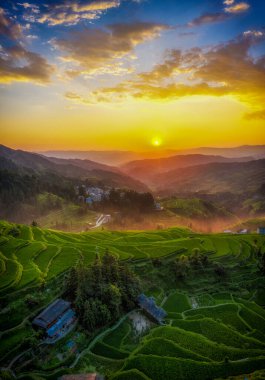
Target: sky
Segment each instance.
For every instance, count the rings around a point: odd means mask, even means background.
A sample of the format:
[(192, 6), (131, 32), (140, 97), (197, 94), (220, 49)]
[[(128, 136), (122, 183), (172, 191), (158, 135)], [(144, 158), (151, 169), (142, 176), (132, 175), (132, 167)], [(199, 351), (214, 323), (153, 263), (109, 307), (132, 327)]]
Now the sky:
[(19, 2), (1, 0), (0, 8), (0, 143), (15, 148), (37, 151), (48, 150), (111, 150), (156, 151), (160, 149), (183, 149), (204, 146), (235, 146), (247, 144), (265, 144), (265, 0), (257, 0), (56, 0)]

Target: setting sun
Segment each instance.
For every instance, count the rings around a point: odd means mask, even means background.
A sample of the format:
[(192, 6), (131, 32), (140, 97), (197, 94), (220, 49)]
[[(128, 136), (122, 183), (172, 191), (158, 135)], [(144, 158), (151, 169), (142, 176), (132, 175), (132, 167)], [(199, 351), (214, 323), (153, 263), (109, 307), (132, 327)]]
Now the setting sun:
[(156, 137), (152, 139), (152, 145), (156, 147), (160, 146), (162, 143), (161, 139)]

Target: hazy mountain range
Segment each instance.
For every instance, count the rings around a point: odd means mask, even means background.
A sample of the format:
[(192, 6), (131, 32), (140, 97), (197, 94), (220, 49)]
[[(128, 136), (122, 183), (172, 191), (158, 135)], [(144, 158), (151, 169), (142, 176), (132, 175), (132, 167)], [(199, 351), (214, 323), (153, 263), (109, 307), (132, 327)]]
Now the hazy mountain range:
[[(245, 146), (226, 150), (230, 155), (233, 150), (237, 156), (232, 158), (218, 155), (188, 154), (175, 155), (170, 157), (154, 159), (135, 160), (118, 167), (104, 164), (86, 159), (65, 159), (54, 157), (48, 157), (38, 154), (8, 148), (0, 145), (0, 168), (9, 170), (14, 165), (22, 170), (28, 169), (38, 172), (52, 172), (68, 178), (85, 179), (95, 182), (96, 181), (109, 186), (124, 188), (129, 188), (139, 191), (146, 191), (150, 189), (159, 194), (172, 195), (179, 193), (191, 193), (202, 192), (210, 194), (220, 192), (238, 193), (243, 192), (254, 192), (265, 183), (265, 159), (257, 159), (262, 153), (264, 146)], [(117, 152), (120, 156), (126, 152)], [(243, 156), (248, 152), (252, 156)], [(213, 148), (199, 148), (208, 149), (212, 152)], [(115, 151), (110, 153), (114, 155)]]
[(243, 162), (231, 162), (227, 163), (217, 162), (210, 163), (203, 165), (197, 165), (184, 168), (181, 168), (157, 175), (154, 180), (156, 181), (155, 190), (159, 193), (166, 195), (169, 195), (180, 192), (184, 193), (195, 192), (202, 192), (211, 194), (220, 192), (241, 193), (256, 192), (265, 182), (265, 159)]
[(182, 168), (208, 164), (211, 163), (222, 163), (243, 162), (252, 161), (253, 159), (252, 157), (230, 158), (219, 156), (196, 154), (190, 154), (188, 155), (177, 155), (170, 157), (166, 158), (142, 160), (133, 161), (121, 166), (122, 170), (127, 174), (144, 182), (153, 188), (157, 188), (157, 175), (164, 173), (169, 173), (169, 177), (170, 176), (175, 174), (169, 172)]
[(162, 149), (146, 152), (122, 151), (116, 150), (108, 151), (97, 151), (93, 150), (83, 151), (73, 151), (68, 150), (64, 151), (58, 150), (39, 152), (41, 154), (50, 157), (54, 157), (66, 159), (74, 158), (91, 160), (105, 164), (117, 166), (118, 165), (122, 165), (131, 161), (147, 159), (168, 157), (176, 155), (198, 154), (209, 155), (217, 155), (231, 158), (250, 156), (254, 159), (265, 158), (265, 145), (256, 145), (258, 146), (250, 145), (229, 148), (201, 147), (192, 149), (176, 150), (172, 149), (160, 150)]

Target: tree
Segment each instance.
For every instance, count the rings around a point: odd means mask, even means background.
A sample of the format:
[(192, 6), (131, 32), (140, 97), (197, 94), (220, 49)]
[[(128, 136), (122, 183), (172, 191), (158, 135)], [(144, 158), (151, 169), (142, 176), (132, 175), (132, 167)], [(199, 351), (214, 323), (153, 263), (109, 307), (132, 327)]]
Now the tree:
[(110, 311), (113, 318), (114, 319), (115, 319), (120, 315), (121, 299), (121, 292), (119, 288), (115, 285), (113, 284), (109, 284), (105, 286), (103, 297), (103, 301), (108, 307)]
[(207, 266), (209, 262), (208, 255), (204, 252), (205, 253), (201, 253), (200, 258), (201, 263), (203, 267), (206, 267)]
[(195, 267), (199, 266), (200, 264), (200, 252), (198, 248), (194, 248), (190, 256), (189, 257), (190, 264)]
[(264, 253), (262, 254), (261, 255), (258, 263), (258, 267), (262, 275), (265, 276), (265, 253)]
[(188, 271), (190, 266), (188, 257), (184, 255), (181, 255), (180, 257), (175, 260), (173, 266), (173, 270), (175, 274), (175, 277), (179, 279), (183, 279), (186, 278)]
[(219, 263), (215, 263), (214, 271), (218, 276), (223, 277), (226, 275), (226, 272), (224, 267)]
[(94, 312), (94, 308), (91, 301), (87, 300), (86, 300), (84, 304), (83, 313), (82, 319), (84, 327), (88, 330), (94, 330), (96, 326), (96, 316)]
[(110, 321), (119, 317), (121, 312), (132, 309), (135, 305), (136, 299), (140, 292), (140, 287), (139, 280), (126, 264), (120, 263), (116, 257), (111, 255), (107, 249), (102, 258), (97, 254), (94, 263), (87, 267), (84, 262), (84, 257), (81, 255), (75, 267), (70, 269), (65, 281), (66, 294), (73, 298), (75, 307), (80, 321), (84, 328), (90, 331), (97, 327), (103, 326)]
[(72, 301), (75, 299), (77, 290), (78, 282), (78, 276), (77, 269), (74, 267), (72, 267), (69, 272), (65, 279), (65, 285), (64, 285), (67, 294)]

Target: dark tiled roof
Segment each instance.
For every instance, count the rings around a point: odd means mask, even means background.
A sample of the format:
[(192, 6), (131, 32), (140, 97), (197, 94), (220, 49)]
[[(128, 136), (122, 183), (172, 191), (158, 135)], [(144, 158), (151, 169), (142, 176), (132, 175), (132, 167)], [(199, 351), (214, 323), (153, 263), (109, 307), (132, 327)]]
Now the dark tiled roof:
[(138, 296), (138, 302), (141, 308), (145, 310), (147, 312), (154, 318), (158, 321), (161, 322), (163, 319), (167, 314), (165, 310), (157, 306), (153, 297), (149, 297), (149, 298), (143, 294), (142, 294)]
[(62, 300), (63, 299), (57, 299), (51, 304), (43, 311), (33, 320), (33, 324), (43, 328), (46, 328), (53, 322), (63, 313), (70, 307), (70, 302)]

